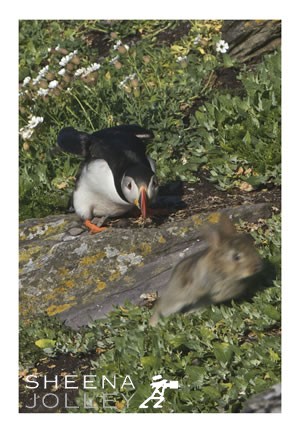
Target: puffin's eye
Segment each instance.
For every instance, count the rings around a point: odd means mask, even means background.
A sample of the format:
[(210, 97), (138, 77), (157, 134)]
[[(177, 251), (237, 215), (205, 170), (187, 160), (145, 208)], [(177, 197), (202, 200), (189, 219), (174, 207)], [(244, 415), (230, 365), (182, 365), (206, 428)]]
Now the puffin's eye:
[(132, 184), (130, 181), (127, 185), (127, 187), (130, 191), (132, 188)]

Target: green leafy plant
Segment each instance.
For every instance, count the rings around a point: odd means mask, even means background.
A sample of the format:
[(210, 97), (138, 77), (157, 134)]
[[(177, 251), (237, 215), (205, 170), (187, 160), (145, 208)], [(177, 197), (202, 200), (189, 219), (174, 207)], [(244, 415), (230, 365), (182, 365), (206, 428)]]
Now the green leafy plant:
[[(70, 353), (78, 357), (94, 354), (90, 362), (90, 370), (85, 368), (80, 374), (95, 374), (94, 389), (86, 390), (80, 388), (76, 402), (80, 409), (69, 409), (70, 411), (93, 412), (235, 412), (240, 411), (243, 403), (250, 395), (264, 390), (280, 380), (280, 321), (281, 317), (280, 300), (280, 269), (277, 256), (280, 252), (280, 216), (274, 216), (252, 233), (262, 257), (277, 268), (275, 277), (266, 279), (268, 284), (260, 287), (251, 301), (245, 299), (218, 306), (211, 306), (191, 314), (175, 315), (165, 320), (154, 329), (148, 325), (150, 311), (128, 303), (110, 312), (107, 318), (96, 321), (76, 331), (71, 330), (51, 317), (37, 319), (29, 325), (21, 324), (20, 337), (20, 351), (21, 369), (32, 367), (41, 358), (47, 356), (51, 358)], [(177, 391), (166, 390), (166, 397), (161, 410), (153, 409), (151, 403), (148, 409), (140, 409), (139, 406), (151, 393), (150, 385), (152, 376), (160, 374), (166, 379), (179, 381), (180, 387)], [(110, 379), (115, 376), (122, 383), (126, 374), (130, 376), (135, 388), (129, 386), (123, 388), (102, 390), (102, 375)], [(103, 395), (106, 391), (110, 392), (110, 406), (103, 402)], [(92, 408), (85, 408), (86, 398), (92, 402)]]
[[(138, 123), (154, 131), (155, 139), (149, 146), (149, 153), (157, 162), (157, 172), (161, 182), (177, 179), (193, 182), (199, 179), (199, 170), (204, 170), (206, 175), (222, 189), (238, 186), (245, 180), (254, 187), (270, 182), (280, 185), (280, 54), (268, 56), (254, 71), (234, 63), (227, 54), (220, 54), (215, 49), (220, 36), (221, 21), (199, 21), (181, 22), (158, 20), (117, 21), (103, 22), (94, 20), (82, 21), (46, 21), (20, 21), (20, 217), (24, 218), (64, 211), (74, 184), (74, 180), (79, 164), (78, 158), (64, 154), (56, 146), (57, 134), (63, 126), (72, 126), (88, 132), (123, 123)], [(233, 65), (240, 70), (240, 94), (214, 87), (214, 78), (219, 68), (229, 68)]]

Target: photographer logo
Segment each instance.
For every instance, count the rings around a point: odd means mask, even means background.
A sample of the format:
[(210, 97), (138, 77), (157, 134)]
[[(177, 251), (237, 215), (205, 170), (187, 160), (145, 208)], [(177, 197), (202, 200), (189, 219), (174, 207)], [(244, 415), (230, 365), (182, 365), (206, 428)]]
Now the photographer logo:
[(148, 408), (148, 405), (147, 405), (149, 401), (156, 401), (154, 405), (153, 404), (153, 408), (162, 408), (162, 402), (165, 400), (164, 393), (167, 388), (172, 389), (178, 389), (179, 385), (178, 381), (169, 381), (165, 379), (162, 378), (162, 375), (156, 375), (152, 377), (152, 383), (149, 385), (154, 389), (151, 395), (141, 404), (140, 404), (139, 408)]

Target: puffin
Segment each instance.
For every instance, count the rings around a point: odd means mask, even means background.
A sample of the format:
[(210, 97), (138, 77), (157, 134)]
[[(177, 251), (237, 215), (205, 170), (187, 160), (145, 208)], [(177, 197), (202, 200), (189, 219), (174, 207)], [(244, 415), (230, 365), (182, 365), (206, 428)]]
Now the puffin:
[(77, 215), (83, 220), (85, 226), (93, 233), (100, 232), (106, 228), (92, 223), (93, 218), (102, 217), (102, 223), (109, 217), (119, 217), (128, 212), (136, 206), (140, 209), (143, 219), (147, 217), (149, 204), (155, 200), (158, 190), (158, 184), (156, 173), (155, 161), (146, 154), (146, 141), (153, 138), (152, 132), (138, 125), (121, 125), (103, 129), (90, 134), (71, 127), (64, 128), (58, 133), (57, 142), (59, 147), (64, 151), (82, 156), (84, 159), (78, 175), (73, 193), (73, 206)]

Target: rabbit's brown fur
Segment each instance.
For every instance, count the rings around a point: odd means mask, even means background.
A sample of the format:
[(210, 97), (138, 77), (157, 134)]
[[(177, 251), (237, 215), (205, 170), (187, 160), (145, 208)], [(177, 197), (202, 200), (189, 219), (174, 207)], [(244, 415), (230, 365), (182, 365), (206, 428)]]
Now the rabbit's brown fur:
[(262, 261), (249, 236), (237, 233), (234, 226), (227, 216), (221, 215), (219, 224), (203, 226), (203, 238), (206, 244), (202, 250), (186, 258), (177, 264), (172, 273), (168, 285), (155, 306), (150, 322), (153, 327), (158, 323), (159, 318), (187, 309), (191, 309), (210, 304), (216, 304), (238, 296), (245, 291), (245, 280), (260, 271), (262, 267)]

